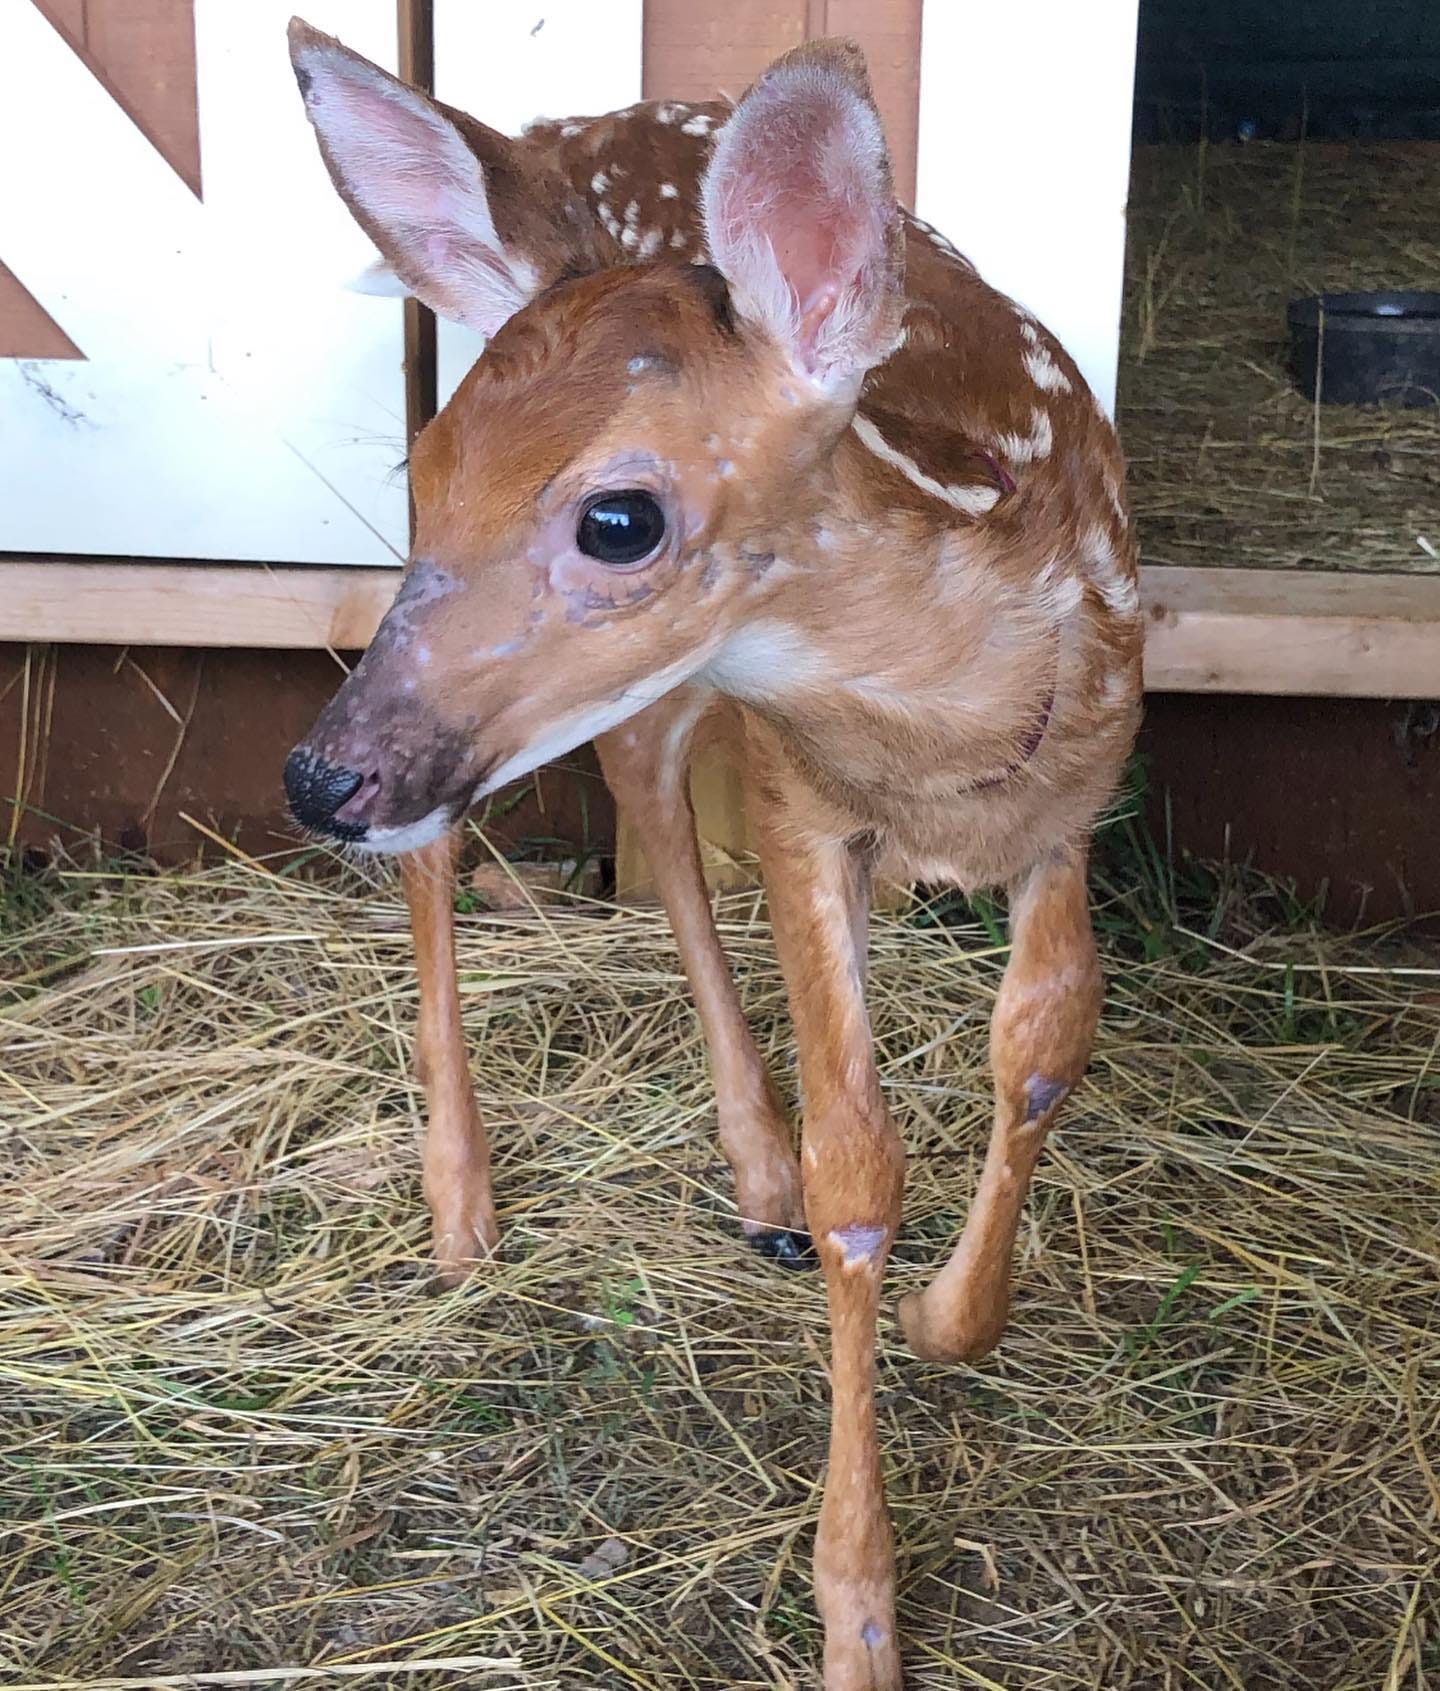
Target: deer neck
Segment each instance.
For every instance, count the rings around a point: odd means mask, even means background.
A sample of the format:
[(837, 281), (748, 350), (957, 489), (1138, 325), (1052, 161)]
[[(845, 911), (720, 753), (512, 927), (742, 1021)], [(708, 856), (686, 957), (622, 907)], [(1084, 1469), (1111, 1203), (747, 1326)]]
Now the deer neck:
[(744, 617), (707, 666), (702, 678), (765, 718), (829, 788), (853, 791), (860, 812), (878, 792), (945, 793), (1001, 775), (1029, 754), (1037, 726), (1048, 722), (1058, 674), (1058, 631), (1038, 625), (1032, 596), (1019, 591), (974, 526), (956, 527), (889, 504), (841, 473), (827, 495), (766, 541), (764, 556), (774, 552)]

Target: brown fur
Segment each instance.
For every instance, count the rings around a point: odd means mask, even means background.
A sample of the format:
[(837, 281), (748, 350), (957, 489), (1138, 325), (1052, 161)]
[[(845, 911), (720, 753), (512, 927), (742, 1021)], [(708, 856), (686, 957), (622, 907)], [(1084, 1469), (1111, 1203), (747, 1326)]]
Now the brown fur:
[[(464, 119), (501, 237), (518, 244), (542, 291), (504, 326), (411, 457), (418, 530), (409, 589), (311, 737), (312, 750), (351, 769), (379, 771), (364, 820), (404, 830), (433, 810), (456, 817), (473, 792), (570, 730), (599, 723), (602, 767), (619, 801), (639, 817), (705, 1027), (741, 1216), (756, 1234), (809, 1226), (826, 1274), (834, 1336), (831, 1459), (816, 1551), (817, 1594), (826, 1622), (826, 1691), (898, 1686), (893, 1553), (880, 1480), (871, 1386), (881, 1272), (899, 1219), (904, 1159), (878, 1085), (863, 998), (865, 914), (872, 873), (1012, 889), (1013, 950), (991, 1030), (997, 1118), (975, 1206), (949, 1266), (900, 1316), (921, 1355), (974, 1358), (998, 1340), (1008, 1310), (1010, 1258), (1027, 1183), (1061, 1099), (1083, 1073), (1101, 994), (1083, 882), (1089, 832), (1131, 745), (1139, 712), (1141, 634), (1121, 460), (1112, 429), (1059, 344), (913, 218), (903, 220), (903, 341), (854, 394), (816, 397), (774, 341), (737, 316), (722, 281), (704, 268), (697, 206), (710, 135), (729, 107), (650, 104), (598, 119), (538, 126), (516, 144)], [(806, 1108), (801, 1163), (737, 1002), (708, 909), (686, 785), (690, 736), (707, 709), (732, 715), (795, 1021)], [(442, 839), (406, 872), (422, 977), (421, 1042), (433, 1129), (425, 1176), (442, 1267), (452, 1276), (496, 1243), (483, 1130), (473, 1112), (454, 996), (446, 895), (454, 854)], [(620, 571), (582, 557), (571, 544), (578, 513), (595, 490), (651, 488), (667, 507), (672, 535), (654, 560)], [(869, 98), (851, 48), (818, 44), (788, 60)], [(311, 32), (296, 52), (344, 53)], [(430, 283), (410, 253), (400, 269), (422, 291)], [(881, 256), (899, 282), (900, 235)]]

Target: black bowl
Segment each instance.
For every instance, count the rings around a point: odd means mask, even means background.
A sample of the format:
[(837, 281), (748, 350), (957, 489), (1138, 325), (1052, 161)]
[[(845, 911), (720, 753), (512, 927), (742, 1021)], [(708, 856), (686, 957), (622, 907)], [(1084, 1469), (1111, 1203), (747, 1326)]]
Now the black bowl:
[(1440, 292), (1384, 291), (1367, 293), (1335, 293), (1293, 300), (1287, 310), (1292, 374), (1299, 390), (1308, 398), (1316, 397), (1319, 362), (1319, 398), (1323, 403), (1364, 404), (1384, 402), (1413, 407), (1440, 404)]

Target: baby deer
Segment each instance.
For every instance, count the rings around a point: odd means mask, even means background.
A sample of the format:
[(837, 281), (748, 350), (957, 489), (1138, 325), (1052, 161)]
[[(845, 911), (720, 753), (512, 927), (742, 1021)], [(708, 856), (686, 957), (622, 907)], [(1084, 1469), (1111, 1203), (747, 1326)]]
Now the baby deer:
[[(489, 339), (484, 354), (413, 449), (414, 555), (372, 645), (285, 768), (292, 811), (303, 826), (402, 859), (422, 987), (418, 1061), (430, 1112), (423, 1171), (441, 1269), (453, 1277), (497, 1247), (486, 1138), (470, 1089), (453, 965), (454, 826), (474, 801), (593, 737), (616, 801), (639, 821), (704, 1026), (740, 1218), (757, 1245), (784, 1259), (819, 1253), (832, 1322), (832, 1432), (814, 1560), (828, 1691), (898, 1687), (892, 1537), (883, 1494), (872, 1386), (881, 1279), (900, 1215), (904, 1154), (878, 1082), (864, 995), (870, 877), (1009, 888), (1012, 946), (991, 1029), (995, 1122), (974, 1205), (949, 1263), (898, 1315), (911, 1347), (924, 1358), (978, 1358), (1001, 1336), (1020, 1207), (1049, 1126), (1086, 1065), (1102, 992), (1084, 885), (1089, 834), (1133, 741), (1141, 697), (1141, 625), (1120, 455), (1112, 429), (1068, 355), (1036, 320), (988, 286), (939, 234), (899, 208), (861, 54), (841, 40), (807, 44), (769, 68), (737, 104), (645, 103), (610, 116), (538, 125), (515, 141), (431, 100), (298, 21), (291, 30), (295, 70), (335, 186), (409, 292)], [(711, 709), (731, 712), (795, 1031), (805, 1111), (800, 1154), (746, 1023), (711, 919), (686, 783), (696, 721)]]

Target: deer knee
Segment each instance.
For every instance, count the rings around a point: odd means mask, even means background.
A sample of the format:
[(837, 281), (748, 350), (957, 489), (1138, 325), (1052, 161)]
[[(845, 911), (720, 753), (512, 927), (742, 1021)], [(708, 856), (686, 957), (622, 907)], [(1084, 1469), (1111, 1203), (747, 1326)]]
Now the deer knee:
[(804, 1200), (808, 1226), (817, 1246), (846, 1273), (882, 1264), (897, 1230), (904, 1173), (904, 1150), (897, 1130), (883, 1107), (805, 1125), (802, 1153)]
[(990, 1043), (991, 1066), (998, 1094), (1023, 1122), (1032, 1123), (1049, 1117), (1085, 1071), (1099, 1014), (1102, 984), (1094, 954), (1022, 980), (1005, 979), (992, 1021)]

